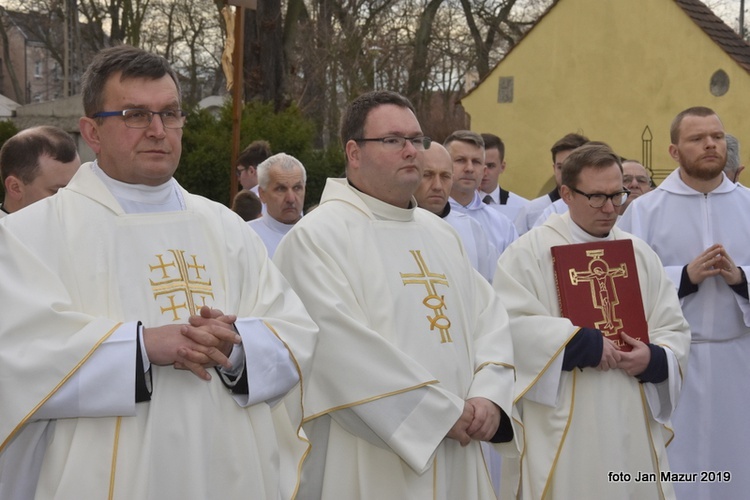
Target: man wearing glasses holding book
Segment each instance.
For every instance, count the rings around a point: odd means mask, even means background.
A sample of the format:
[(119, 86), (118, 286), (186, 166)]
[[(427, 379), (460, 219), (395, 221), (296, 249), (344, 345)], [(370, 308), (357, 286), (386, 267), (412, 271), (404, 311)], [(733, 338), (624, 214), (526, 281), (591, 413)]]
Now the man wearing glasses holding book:
[[(669, 421), (680, 391), (689, 347), (689, 332), (675, 292), (654, 252), (643, 242), (614, 227), (618, 209), (627, 199), (619, 157), (604, 143), (591, 143), (575, 149), (562, 164), (561, 196), (570, 209), (564, 214), (554, 214), (542, 225), (526, 233), (501, 256), (493, 283), (510, 314), (517, 369), (516, 399), (524, 427), (525, 447), (522, 455), (521, 478), (515, 483), (503, 476), (503, 488), (524, 499), (674, 498), (668, 466), (665, 447), (670, 438)], [(512, 460), (504, 460), (503, 467), (510, 474), (514, 470)]]

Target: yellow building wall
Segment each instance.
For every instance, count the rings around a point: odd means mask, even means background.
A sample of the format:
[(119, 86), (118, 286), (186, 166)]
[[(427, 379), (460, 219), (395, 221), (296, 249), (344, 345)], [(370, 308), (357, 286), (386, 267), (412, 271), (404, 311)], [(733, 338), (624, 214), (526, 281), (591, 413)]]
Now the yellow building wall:
[[(748, 164), (746, 151), (750, 151), (750, 119), (742, 120), (750, 90), (750, 74), (729, 57), (673, 0), (561, 0), (461, 103), (470, 116), (472, 131), (494, 133), (502, 138), (506, 146), (507, 171), (499, 178), (503, 187), (531, 199), (554, 187), (550, 147), (568, 132), (581, 133), (590, 139), (607, 142), (621, 156), (642, 161), (644, 129), (649, 126), (652, 136), (652, 169), (667, 169), (655, 178), (657, 183), (677, 166), (668, 153), (670, 124), (675, 115), (687, 107), (702, 105), (714, 109), (721, 118), (727, 131), (739, 138), (743, 164)], [(710, 78), (720, 68), (728, 74), (730, 84), (727, 94), (716, 98), (710, 91)], [(497, 103), (500, 77), (514, 77), (513, 103)]]

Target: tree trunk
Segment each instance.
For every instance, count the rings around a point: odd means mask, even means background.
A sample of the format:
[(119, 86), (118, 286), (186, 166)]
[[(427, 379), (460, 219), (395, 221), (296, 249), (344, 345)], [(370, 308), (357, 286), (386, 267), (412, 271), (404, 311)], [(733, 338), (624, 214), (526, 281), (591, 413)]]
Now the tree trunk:
[(272, 103), (277, 111), (281, 110), (285, 103), (285, 83), (283, 41), (283, 22), (281, 14), (281, 0), (265, 0), (258, 2), (256, 11), (246, 10), (245, 53), (245, 97), (247, 101), (255, 99)]

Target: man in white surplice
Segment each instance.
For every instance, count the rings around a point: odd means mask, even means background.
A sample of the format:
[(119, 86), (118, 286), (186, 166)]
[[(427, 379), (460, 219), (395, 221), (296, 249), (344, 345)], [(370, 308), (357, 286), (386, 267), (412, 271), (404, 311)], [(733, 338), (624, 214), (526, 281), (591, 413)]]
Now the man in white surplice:
[(485, 170), (479, 188), (479, 195), (483, 202), (504, 215), (513, 222), (521, 209), (528, 204), (529, 200), (515, 193), (503, 189), (499, 184), (499, 176), (505, 173), (506, 168), (505, 153), (505, 144), (499, 136), (488, 133), (481, 133), (485, 146)]
[[(677, 296), (655, 253), (643, 241), (633, 238), (639, 281), (651, 344), (646, 344), (623, 335), (624, 340), (634, 348), (631, 352), (622, 352), (593, 325), (575, 325), (560, 315), (550, 248), (554, 246), (633, 237), (613, 227), (625, 198), (619, 157), (605, 144), (584, 145), (572, 152), (563, 163), (561, 193), (570, 210), (564, 215), (553, 214), (543, 225), (526, 233), (500, 257), (494, 283), (510, 314), (518, 374), (516, 389), (525, 435), (520, 484), (505, 480), (518, 472), (518, 463), (503, 459), (503, 489), (518, 488), (508, 495), (528, 499), (646, 499), (675, 498), (670, 482), (661, 479), (660, 471), (669, 471), (665, 447), (671, 437), (668, 424), (679, 394), (690, 343), (688, 325), (682, 315)], [(645, 481), (636, 481), (640, 474), (656, 474)]]
[(474, 132), (466, 130), (458, 130), (450, 134), (443, 143), (453, 162), (454, 175), (450, 198), (451, 210), (467, 215), (475, 219), (479, 223), (498, 252), (502, 253), (518, 236), (512, 221), (501, 213), (491, 208), (483, 202), (478, 191), (485, 169), (485, 161), (484, 142), (481, 136)]
[(125, 45), (100, 51), (83, 76), (82, 89), (86, 117), (80, 119), (81, 134), (98, 157), (95, 162), (82, 165), (67, 187), (0, 222), (0, 299), (4, 309), (0, 326), (0, 495), (1, 499), (102, 498), (123, 499), (292, 498), (298, 484), (298, 472), (309, 445), (301, 431), (300, 380), (304, 380), (317, 330), (299, 300), (267, 257), (262, 243), (240, 218), (223, 206), (184, 191), (172, 177), (179, 162), (184, 121), (177, 75), (162, 57)]
[(419, 155), (428, 145), (409, 101), (395, 92), (377, 91), (358, 97), (347, 108), (342, 119), (341, 136), (347, 159), (346, 179), (328, 179), (319, 207), (303, 218), (279, 245), (274, 260), (308, 308), (321, 330), (304, 396), (305, 430), (312, 444), (312, 454), (305, 463), (300, 498), (347, 499), (490, 499), (495, 497), (480, 446), (481, 441), (501, 442), (517, 453), (516, 437), (510, 420), (513, 379), (513, 357), (505, 310), (488, 282), (473, 269), (455, 231), (438, 217), (417, 208), (412, 195), (423, 177)]
[(747, 415), (750, 410), (746, 388), (750, 383), (750, 371), (747, 366), (750, 355), (750, 310), (747, 275), (750, 271), (750, 246), (746, 240), (750, 230), (750, 191), (728, 179), (723, 171), (727, 150), (724, 128), (718, 116), (710, 108), (696, 107), (680, 112), (672, 123), (670, 153), (679, 166), (655, 190), (633, 202), (624, 213), (619, 225), (648, 242), (659, 256), (679, 295), (684, 313), (691, 327), (692, 338), (691, 357), (679, 406), (673, 418), (675, 439), (669, 448), (670, 464), (675, 472), (700, 474), (704, 471), (715, 473), (694, 482), (675, 484), (679, 499), (745, 498), (750, 490), (750, 477), (747, 473), (750, 462), (750, 435), (747, 431)]
[(450, 155), (442, 145), (433, 143), (422, 155), (423, 178), (414, 195), (420, 208), (430, 211), (450, 224), (458, 233), (465, 249), (474, 268), (491, 283), (499, 254), (496, 248), (489, 241), (485, 232), (476, 220), (462, 213), (452, 210), (448, 200), (452, 185), (453, 174), (453, 164)]
[(259, 197), (267, 209), (260, 218), (248, 222), (249, 226), (260, 236), (266, 246), (270, 258), (272, 258), (280, 241), (294, 226), (301, 219), (305, 196), (306, 171), (301, 162), (292, 156), (284, 153), (278, 153), (263, 161), (257, 168), (259, 183)]

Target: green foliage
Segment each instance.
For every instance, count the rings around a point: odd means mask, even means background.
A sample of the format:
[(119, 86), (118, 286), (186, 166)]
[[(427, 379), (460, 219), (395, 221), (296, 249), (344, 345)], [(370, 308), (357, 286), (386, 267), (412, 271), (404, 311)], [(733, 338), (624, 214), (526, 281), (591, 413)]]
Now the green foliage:
[(229, 196), (230, 176), (234, 174), (234, 169), (230, 168), (231, 156), (231, 131), (228, 135), (220, 122), (206, 110), (195, 110), (189, 112), (183, 134), (181, 164), (174, 176), (182, 186), (190, 192), (228, 205)]
[(345, 159), (343, 151), (339, 148), (330, 148), (326, 150), (318, 150), (311, 152), (309, 156), (304, 160), (300, 159), (306, 167), (307, 175), (305, 209), (318, 204), (327, 178), (332, 177), (344, 177)]
[[(312, 146), (316, 132), (314, 124), (302, 115), (298, 107), (293, 105), (278, 113), (274, 113), (272, 105), (258, 102), (247, 103), (243, 111), (240, 128), (241, 150), (254, 140), (264, 139), (270, 142), (273, 153), (284, 152), (298, 158), (305, 166), (308, 177), (307, 186), (306, 207), (318, 202), (326, 177), (342, 175), (344, 167), (344, 157), (339, 147), (326, 150), (314, 150)], [(189, 112), (183, 136), (183, 150), (181, 164), (175, 175), (180, 184), (189, 191), (229, 205), (230, 182), (235, 182), (235, 170), (231, 163), (232, 117), (231, 103), (226, 103), (218, 119), (205, 110)]]

